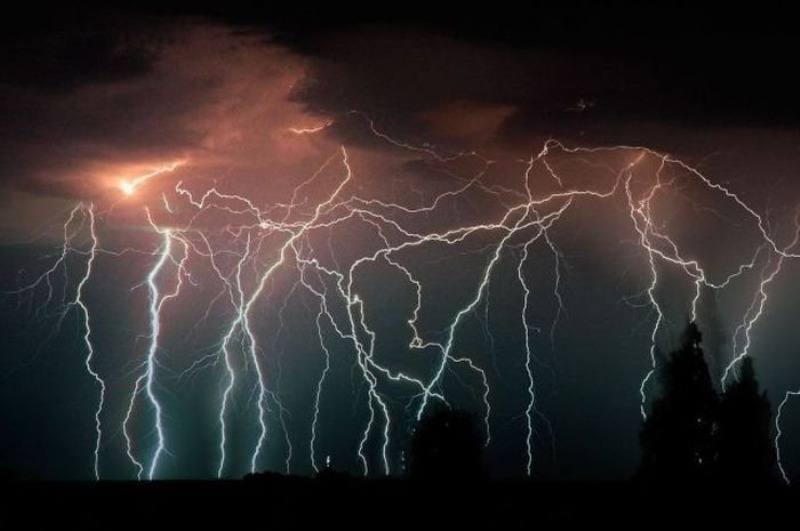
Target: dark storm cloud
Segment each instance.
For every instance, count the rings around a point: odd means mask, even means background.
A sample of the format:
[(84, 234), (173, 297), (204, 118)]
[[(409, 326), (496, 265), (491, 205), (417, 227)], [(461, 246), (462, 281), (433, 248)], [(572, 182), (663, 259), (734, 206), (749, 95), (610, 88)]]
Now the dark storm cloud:
[[(547, 122), (536, 124), (542, 130), (563, 116), (565, 111), (582, 99), (597, 94), (604, 97), (613, 90), (614, 73), (621, 68), (615, 61), (592, 57), (582, 62), (568, 62), (562, 53), (515, 51), (504, 46), (476, 44), (448, 37), (414, 31), (395, 31), (384, 28), (365, 28), (353, 35), (337, 35), (314, 64), (311, 75), (294, 96), (312, 111), (337, 114), (356, 109), (363, 111), (385, 127), (406, 137), (424, 132), (442, 137), (459, 136), (448, 134), (444, 115), (450, 108), (454, 119), (458, 112), (477, 125), (484, 124), (498, 130), (499, 123), (486, 124), (487, 109), (507, 109), (503, 119), (519, 113), (551, 117)], [(430, 118), (439, 115), (438, 126)]]
[[(241, 167), (259, 166), (272, 149), (283, 149), (280, 140), (261, 147), (266, 137), (281, 136), (290, 125), (305, 124), (314, 117), (301, 116), (298, 106), (287, 101), (288, 92), (303, 74), (302, 60), (282, 47), (268, 44), (264, 32), (244, 31), (197, 19), (162, 20), (145, 17), (119, 22), (115, 17), (108, 26), (87, 22), (52, 33), (39, 29), (33, 35), (21, 37), (16, 44), (19, 52), (8, 52), (3, 65), (14, 74), (0, 82), (0, 182), (39, 193), (89, 197), (107, 188), (111, 179), (144, 173), (177, 159), (191, 158), (194, 169), (207, 171), (231, 165), (234, 159)], [(273, 154), (273, 160), (292, 159)]]
[[(294, 97), (315, 112), (335, 114), (357, 109), (366, 112), (386, 128), (406, 139), (437, 138), (453, 142), (458, 137), (424, 119), (461, 104), (461, 120), (485, 125), (485, 113), (471, 112), (481, 107), (511, 110), (495, 128), (496, 140), (512, 143), (529, 140), (532, 135), (566, 137), (594, 143), (640, 143), (652, 139), (671, 149), (677, 146), (653, 131), (662, 125), (665, 129), (709, 127), (750, 127), (790, 129), (800, 121), (800, 107), (794, 102), (800, 88), (789, 67), (789, 39), (780, 31), (766, 37), (754, 27), (728, 33), (701, 30), (688, 23), (671, 27), (643, 11), (641, 20), (630, 15), (623, 27), (606, 26), (608, 34), (604, 35), (596, 28), (569, 46), (567, 42), (577, 31), (566, 31), (562, 41), (548, 41), (549, 45), (515, 40), (514, 30), (502, 38), (463, 31), (364, 24), (320, 31), (311, 45), (306, 41), (296, 47), (311, 55), (314, 67)], [(627, 31), (633, 20), (638, 26), (652, 24), (652, 35)], [(627, 49), (619, 32), (633, 35)], [(348, 129), (342, 140), (353, 141), (353, 132)], [(636, 138), (638, 128), (646, 133)], [(372, 142), (365, 133), (363, 142)]]
[[(764, 9), (736, 18), (734, 25), (716, 24), (686, 7), (601, 7), (581, 2), (561, 8), (541, 3), (527, 15), (498, 7), (478, 17), (474, 12), (430, 14), (430, 21), (421, 21), (414, 6), (398, 6), (393, 26), (368, 12), (328, 9), (301, 17), (262, 7), (211, 9), (199, 7), (96, 12), (81, 8), (6, 20), (0, 63), (4, 74), (0, 87), (0, 180), (33, 190), (77, 192), (71, 184), (89, 163), (158, 159), (217, 147), (260, 134), (247, 131), (244, 106), (256, 117), (263, 104), (256, 89), (246, 95), (254, 101), (242, 103), (241, 83), (260, 84), (263, 92), (270, 92), (271, 76), (251, 77), (235, 68), (255, 68), (246, 61), (225, 69), (217, 59), (243, 46), (239, 36), (247, 35), (246, 47), (265, 62), (290, 63), (298, 73), (289, 101), (275, 105), (302, 104), (306, 126), (314, 126), (313, 116), (334, 119), (326, 138), (373, 149), (382, 147), (356, 109), (371, 117), (379, 129), (403, 141), (448, 150), (529, 150), (547, 136), (593, 144), (637, 143), (704, 157), (712, 148), (697, 149), (697, 135), (684, 134), (701, 126), (789, 129), (800, 121), (795, 100), (800, 88), (791, 75), (789, 36), (764, 26)], [(205, 39), (207, 46), (183, 45), (182, 56), (168, 53), (180, 46), (183, 29), (198, 26), (225, 28), (225, 38)]]
[(77, 5), (44, 7), (31, 4), (9, 13), (0, 24), (0, 62), (3, 84), (15, 86), (35, 91), (57, 93), (64, 92), (89, 83), (112, 82), (138, 77), (148, 72), (176, 23), (141, 11), (128, 10), (98, 9)]
[(98, 143), (142, 143), (141, 139), (119, 127), (120, 115), (86, 101), (82, 104), (73, 100), (75, 94), (101, 84), (123, 84), (144, 76), (152, 69), (160, 44), (160, 31), (165, 24), (116, 13), (106, 12), (89, 15), (78, 7), (74, 12), (57, 10), (50, 16), (25, 10), (4, 20), (0, 53), (0, 64), (3, 74), (0, 86), (0, 181), (26, 189), (53, 193), (60, 187), (51, 180), (39, 178), (44, 174), (75, 171), (82, 164), (82, 159), (96, 156)]

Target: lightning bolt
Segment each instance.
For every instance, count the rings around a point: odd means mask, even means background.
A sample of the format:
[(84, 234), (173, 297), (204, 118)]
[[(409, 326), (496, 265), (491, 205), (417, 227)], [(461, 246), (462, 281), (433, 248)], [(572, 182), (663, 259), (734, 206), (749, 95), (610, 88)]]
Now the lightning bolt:
[(91, 246), (85, 272), (78, 285), (75, 298), (73, 304), (79, 307), (83, 317), (84, 329), (83, 340), (87, 350), (87, 355), (85, 359), (85, 366), (87, 371), (96, 381), (100, 388), (98, 403), (94, 418), (95, 422), (96, 438), (94, 453), (94, 474), (96, 479), (100, 479), (99, 464), (99, 455), (102, 436), (101, 421), (100, 417), (104, 406), (106, 387), (104, 381), (93, 368), (94, 348), (91, 339), (92, 332), (89, 312), (84, 299), (84, 289), (91, 275), (98, 248), (98, 240), (95, 227), (94, 205), (90, 205), (84, 208), (89, 219), (89, 228), (91, 240)]
[(776, 435), (774, 440), (774, 444), (778, 469), (782, 478), (787, 485), (791, 484), (791, 481), (782, 462), (780, 440), (783, 434), (781, 426), (781, 418), (784, 408), (791, 397), (796, 396), (800, 396), (800, 389), (796, 390), (791, 390), (786, 392), (778, 407), (775, 419)]
[[(126, 441), (127, 455), (137, 469), (137, 478), (140, 480), (146, 466), (133, 455), (131, 438), (128, 427), (132, 416), (135, 400), (143, 389), (155, 415), (154, 426), (157, 438), (155, 450), (147, 470), (147, 477), (152, 480), (156, 474), (161, 455), (166, 450), (163, 420), (163, 407), (156, 394), (155, 388), (156, 371), (158, 364), (159, 339), (161, 330), (161, 312), (165, 303), (179, 295), (183, 282), (189, 251), (188, 244), (175, 235), (171, 229), (159, 227), (153, 220), (149, 209), (146, 209), (146, 217), (151, 227), (162, 239), (159, 256), (146, 278), (149, 298), (148, 309), (150, 331), (148, 348), (144, 366), (144, 373), (137, 378), (123, 423), (123, 431)], [(161, 295), (158, 283), (158, 278), (165, 265), (170, 261), (174, 238), (179, 240), (183, 247), (183, 256), (178, 264), (176, 286), (172, 292)]]
[[(461, 353), (460, 336), (471, 316), (477, 317), (492, 345), (488, 299), (501, 262), (512, 257), (522, 298), (518, 319), (524, 351), (525, 394), (524, 419), (524, 473), (533, 474), (535, 461), (534, 437), (540, 421), (547, 426), (555, 447), (553, 426), (539, 408), (537, 358), (531, 312), (536, 294), (527, 273), (541, 247), (553, 269), (553, 290), (545, 295), (556, 304), (549, 330), (551, 348), (565, 306), (561, 291), (565, 262), (552, 229), (579, 203), (616, 200), (622, 207), (649, 280), (637, 296), (647, 308), (649, 366), (639, 386), (641, 415), (647, 417), (648, 386), (657, 368), (657, 347), (669, 318), (660, 298), (662, 267), (677, 267), (693, 290), (686, 306), (692, 322), (697, 320), (704, 290), (721, 291), (754, 271), (766, 255), (756, 291), (735, 332), (733, 358), (721, 377), (722, 386), (735, 372), (735, 364), (750, 353), (755, 327), (764, 314), (770, 286), (786, 260), (797, 258), (800, 223), (796, 217), (794, 240), (779, 246), (768, 230), (768, 222), (736, 193), (677, 158), (641, 146), (571, 147), (549, 138), (537, 154), (524, 161), (519, 182), (511, 187), (489, 184), (486, 174), (495, 162), (474, 151), (443, 153), (429, 144), (416, 145), (385, 134), (362, 112), (349, 113), (363, 118), (369, 132), (393, 150), (429, 160), (457, 183), (431, 196), (413, 187), (414, 202), (361, 195), (346, 146), (341, 146), (311, 176), (292, 189), (288, 202), (260, 207), (254, 199), (213, 187), (194, 194), (179, 180), (173, 191), (160, 193), (161, 214), (175, 217), (189, 210), (185, 223), (156, 223), (148, 206), (145, 219), (160, 241), (143, 284), (147, 289), (148, 344), (142, 365), (138, 367), (122, 426), (128, 457), (138, 477), (157, 478), (164, 453), (168, 453), (164, 408), (158, 393), (163, 307), (180, 295), (184, 282), (193, 282), (189, 261), (207, 261), (220, 288), (201, 320), (207, 322), (218, 300), (228, 307), (223, 333), (185, 373), (220, 363), (224, 367), (216, 423), (219, 428), (217, 478), (230, 473), (230, 408), (243, 380), (234, 363), (238, 344), (247, 370), (254, 369), (255, 437), (249, 456), (249, 470), (258, 471), (268, 436), (268, 410), (275, 403), (288, 450), (285, 469), (290, 470), (293, 448), (281, 401), (280, 378), (274, 390), (257, 327), (256, 307), (269, 296), (279, 272), (288, 269), (295, 283), (278, 309), (280, 326), (271, 346), (275, 347), (285, 326), (283, 314), (295, 289), (317, 302), (312, 314), (322, 364), (314, 390), (308, 452), (312, 469), (318, 472), (321, 407), (336, 353), (332, 340), (347, 346), (366, 409), (355, 454), (366, 476), (372, 473), (376, 462), (381, 473), (391, 474), (397, 428), (392, 389), (410, 389), (404, 413), (413, 424), (420, 421), (434, 400), (450, 406), (448, 372), (469, 371), (476, 401), (482, 409), (486, 446), (491, 442), (493, 415), (490, 376), (474, 357)], [(689, 180), (739, 210), (760, 236), (753, 253), (723, 272), (713, 270), (686, 251), (655, 213), (663, 194), (676, 186), (677, 179)], [(86, 369), (101, 388), (95, 419), (94, 473), (98, 477), (106, 386), (96, 369), (89, 312), (84, 293), (99, 253), (95, 206), (80, 204), (72, 210), (64, 225), (61, 251), (47, 270), (16, 294), (46, 290), (44, 308), (53, 303), (58, 272), (67, 277), (67, 258), (74, 253), (88, 256), (74, 299), (62, 305), (81, 310)], [(378, 354), (378, 328), (370, 320), (371, 303), (358, 289), (365, 270), (377, 265), (399, 273), (414, 302), (404, 326), (410, 334), (407, 350), (424, 354), (430, 372), (419, 374), (387, 365)], [(429, 287), (404, 253), (438, 246), (457, 251), (472, 241), (481, 241), (479, 268), (475, 285), (459, 285), (468, 292), (440, 331), (427, 333), (419, 321)], [(482, 223), (462, 223), (450, 216), (445, 227), (422, 228), (449, 205), (467, 201), (474, 192), (490, 199), (502, 209)], [(331, 233), (355, 226), (366, 228), (374, 237), (347, 265), (339, 265), (331, 244)], [(148, 458), (139, 455), (130, 427), (142, 394), (154, 416), (155, 448)], [(557, 157), (571, 157), (608, 172), (608, 182), (578, 187), (558, 171)], [(219, 232), (229, 245), (220, 247), (200, 218), (214, 210), (232, 218)], [(186, 161), (178, 161), (119, 184), (126, 196), (154, 177), (175, 170)], [(338, 175), (333, 188), (317, 201), (304, 191), (332, 166)], [(788, 391), (777, 410), (775, 443), (782, 475), (788, 481), (780, 459), (780, 417), (789, 398), (800, 392)], [(481, 163), (481, 169), (466, 178), (455, 173), (448, 164), (466, 161)], [(90, 251), (80, 251), (73, 243), (87, 222), (91, 240)], [(313, 135), (332, 125), (333, 119), (318, 126), (289, 128), (293, 135)], [(624, 160), (615, 166), (593, 163), (594, 157), (613, 154)], [(328, 231), (329, 260), (317, 247), (317, 236)], [(166, 276), (175, 267), (174, 281)]]

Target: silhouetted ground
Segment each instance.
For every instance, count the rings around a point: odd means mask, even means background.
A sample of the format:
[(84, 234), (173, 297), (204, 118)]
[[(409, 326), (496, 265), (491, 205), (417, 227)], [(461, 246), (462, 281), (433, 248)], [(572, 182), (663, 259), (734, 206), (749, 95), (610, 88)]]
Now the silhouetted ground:
[(649, 527), (668, 525), (696, 526), (757, 524), (759, 528), (779, 522), (791, 522), (800, 501), (800, 490), (778, 487), (755, 491), (681, 487), (657, 490), (630, 483), (544, 483), (521, 481), (501, 481), (477, 483), (422, 483), (399, 480), (359, 480), (337, 476), (314, 479), (265, 475), (240, 481), (199, 482), (3, 482), (0, 503), (0, 529), (158, 529), (170, 527), (174, 529), (213, 528), (226, 531), (247, 524), (249, 529), (296, 529), (326, 526), (331, 529), (416, 529), (484, 526), (488, 529), (552, 529), (575, 524)]

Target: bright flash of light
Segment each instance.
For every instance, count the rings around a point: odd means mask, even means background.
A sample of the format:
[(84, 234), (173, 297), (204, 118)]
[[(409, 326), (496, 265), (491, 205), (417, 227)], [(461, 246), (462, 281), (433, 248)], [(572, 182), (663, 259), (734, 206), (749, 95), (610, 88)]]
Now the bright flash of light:
[(130, 178), (123, 178), (118, 181), (118, 187), (125, 196), (132, 196), (138, 187), (148, 181), (163, 174), (173, 172), (180, 167), (186, 164), (187, 160), (178, 160), (159, 167), (149, 172)]

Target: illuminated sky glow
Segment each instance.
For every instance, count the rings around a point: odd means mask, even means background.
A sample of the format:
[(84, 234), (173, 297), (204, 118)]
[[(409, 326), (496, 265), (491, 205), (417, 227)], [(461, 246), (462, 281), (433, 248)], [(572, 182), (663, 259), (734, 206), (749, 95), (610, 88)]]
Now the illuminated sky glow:
[[(419, 418), (433, 407), (461, 407), (479, 416), (492, 473), (564, 478), (621, 477), (636, 467), (638, 427), (655, 392), (653, 369), (690, 319), (704, 330), (713, 376), (721, 388), (735, 376), (738, 360), (751, 355), (772, 401), (784, 480), (798, 477), (797, 395), (800, 379), (790, 316), (796, 314), (800, 188), (790, 182), (800, 161), (796, 131), (764, 124), (684, 124), (622, 104), (611, 80), (593, 75), (599, 69), (638, 79), (642, 66), (595, 55), (569, 70), (565, 57), (549, 52), (513, 50), (415, 30), (372, 29), (329, 37), (333, 51), (317, 54), (250, 30), (193, 19), (153, 27), (111, 48), (120, 73), (77, 83), (64, 91), (32, 91), (9, 84), (35, 119), (34, 133), (1, 137), (16, 158), (2, 161), (5, 316), (4, 402), (21, 404), (2, 420), (15, 425), (19, 442), (62, 433), (45, 458), (54, 477), (147, 479), (239, 476), (258, 469), (310, 475), (328, 462), (358, 475), (402, 474), (408, 441)], [(7, 444), (0, 457), (34, 469), (37, 457)], [(408, 48), (437, 51), (407, 59)], [(44, 405), (41, 428), (30, 413)], [(356, 56), (368, 40), (373, 56)], [(68, 428), (53, 418), (75, 418)]]

